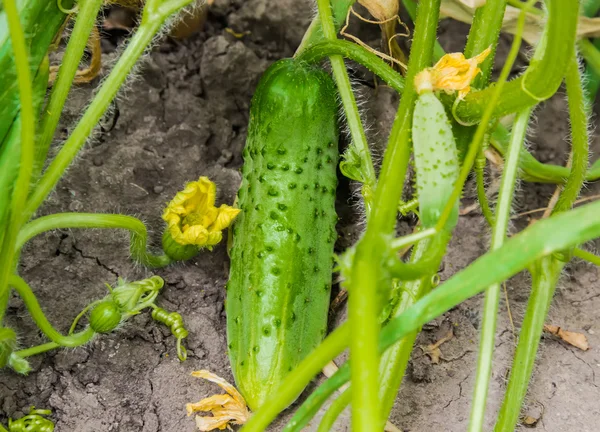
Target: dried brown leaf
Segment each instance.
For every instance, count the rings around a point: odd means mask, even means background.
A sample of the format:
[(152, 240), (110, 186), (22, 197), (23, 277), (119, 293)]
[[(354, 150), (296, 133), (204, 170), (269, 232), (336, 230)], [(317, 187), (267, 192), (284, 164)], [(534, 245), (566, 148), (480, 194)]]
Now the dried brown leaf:
[(544, 331), (552, 334), (558, 337), (563, 341), (583, 351), (587, 351), (589, 348), (589, 344), (586, 336), (582, 333), (575, 332), (564, 330), (561, 327), (553, 325), (544, 325)]

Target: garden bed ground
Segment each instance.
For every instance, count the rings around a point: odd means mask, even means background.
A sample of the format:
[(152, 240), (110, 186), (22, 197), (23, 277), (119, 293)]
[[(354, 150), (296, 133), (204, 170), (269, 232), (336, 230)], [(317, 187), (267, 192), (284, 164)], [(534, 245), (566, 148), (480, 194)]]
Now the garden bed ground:
[[(67, 211), (118, 212), (139, 216), (152, 227), (154, 242), (160, 240), (162, 208), (184, 183), (205, 174), (218, 184), (218, 202), (232, 203), (240, 180), (241, 154), (245, 139), (250, 99), (260, 75), (273, 60), (293, 54), (312, 13), (309, 1), (216, 0), (204, 31), (183, 42), (166, 41), (156, 47), (118, 102), (120, 115), (113, 130), (101, 133), (87, 146), (40, 213)], [(58, 432), (179, 432), (195, 430), (193, 418), (186, 418), (184, 405), (217, 392), (216, 386), (189, 376), (192, 370), (208, 369), (232, 381), (226, 350), (224, 301), (228, 267), (226, 248), (223, 244), (191, 261), (154, 272), (167, 281), (158, 304), (181, 313), (189, 330), (187, 363), (177, 361), (174, 340), (166, 328), (154, 323), (146, 312), (113, 334), (99, 337), (84, 348), (56, 351), (31, 359), (34, 371), (26, 378), (7, 372), (0, 373), (0, 422), (27, 412), (29, 406), (52, 409)], [(544, 337), (528, 399), (528, 415), (539, 419), (537, 431), (597, 431), (600, 418), (600, 297), (599, 270), (590, 265), (574, 261), (563, 275), (548, 322), (587, 335), (592, 349), (584, 353), (551, 337)], [(443, 358), (436, 365), (417, 347), (390, 420), (403, 431), (464, 431), (467, 424), (475, 370), (481, 296), (470, 300), (425, 327), (416, 344), (426, 346), (453, 330), (454, 337), (440, 347)], [(152, 273), (131, 263), (127, 251), (127, 236), (124, 232), (77, 230), (48, 233), (31, 241), (24, 251), (20, 273), (32, 285), (53, 324), (63, 330), (88, 302), (107, 294), (103, 282), (115, 283), (118, 276), (134, 281)], [(568, 130), (566, 104), (562, 96), (553, 99), (537, 112), (537, 127), (530, 136), (532, 149), (542, 162), (564, 163)], [(460, 218), (441, 276), (443, 281), (484, 252), (489, 241), (483, 220), (477, 210)], [(380, 155), (399, 99), (387, 87), (374, 88), (372, 79), (358, 72), (355, 76), (376, 151)], [(501, 308), (488, 418), (499, 407), (515, 340), (504, 300)], [(340, 251), (358, 238), (362, 218), (347, 182), (341, 181), (338, 197)], [(19, 299), (12, 298), (8, 312), (9, 323), (18, 329), (23, 347), (43, 341)], [(515, 212), (542, 207), (554, 190), (552, 186), (522, 184)], [(528, 295), (527, 276), (521, 275), (507, 283), (508, 301), (518, 328)], [(467, 27), (445, 21), (440, 28), (441, 42), (450, 51), (462, 50)], [(80, 113), (91, 88), (80, 87), (69, 105), (72, 120)], [(224, 28), (250, 33), (238, 40)], [(336, 430), (349, 430), (347, 412)], [(527, 225), (527, 217), (515, 220), (517, 229)], [(599, 191), (599, 186), (589, 185), (586, 196)], [(474, 202), (472, 196), (463, 198), (463, 208)], [(405, 229), (415, 221), (408, 219), (400, 223)], [(599, 150), (600, 141), (594, 138), (592, 149)], [(281, 430), (282, 420), (271, 430)], [(375, 31), (365, 31), (374, 40)], [(500, 51), (506, 52), (506, 39)]]

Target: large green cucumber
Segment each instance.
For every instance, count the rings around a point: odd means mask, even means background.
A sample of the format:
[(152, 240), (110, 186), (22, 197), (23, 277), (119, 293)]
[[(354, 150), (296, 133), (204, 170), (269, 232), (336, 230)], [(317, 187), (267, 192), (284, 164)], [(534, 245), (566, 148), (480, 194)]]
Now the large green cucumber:
[(227, 287), (226, 311), (229, 355), (236, 383), (251, 409), (259, 408), (270, 393), (277, 389), (283, 379), (323, 338), (326, 332), (337, 216), (335, 212), (336, 172), (338, 149), (337, 103), (335, 86), (330, 76), (320, 69), (285, 58), (273, 64), (263, 75), (252, 101), (247, 142), (244, 151), (243, 181), (238, 196), (241, 212), (234, 225), (230, 277)]

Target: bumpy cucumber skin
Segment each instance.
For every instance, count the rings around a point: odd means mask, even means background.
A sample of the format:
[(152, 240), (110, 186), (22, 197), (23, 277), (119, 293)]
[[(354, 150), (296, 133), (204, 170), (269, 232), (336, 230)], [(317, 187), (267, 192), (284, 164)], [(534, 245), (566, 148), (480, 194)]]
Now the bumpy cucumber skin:
[(335, 85), (327, 72), (285, 58), (273, 64), (263, 75), (252, 101), (247, 142), (244, 151), (243, 181), (237, 197), (241, 211), (233, 227), (230, 279), (227, 286), (226, 312), (229, 355), (236, 383), (251, 409), (256, 410), (280, 384), (282, 380), (323, 338), (326, 332), (337, 216), (335, 212), (336, 170), (338, 151), (337, 104)]
[[(457, 148), (450, 122), (442, 104), (433, 92), (425, 92), (418, 96), (413, 117), (412, 135), (415, 158), (415, 164), (417, 171), (416, 182), (420, 208), (420, 214), (422, 225), (427, 228), (434, 227), (452, 193), (453, 188), (459, 174), (459, 165)], [(445, 228), (451, 231), (458, 221), (459, 204), (457, 200)]]

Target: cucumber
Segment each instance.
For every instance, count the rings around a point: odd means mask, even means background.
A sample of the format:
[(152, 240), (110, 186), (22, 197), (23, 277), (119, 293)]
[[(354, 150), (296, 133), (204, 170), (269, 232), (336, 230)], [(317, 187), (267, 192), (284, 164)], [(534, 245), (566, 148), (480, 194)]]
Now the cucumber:
[(270, 393), (276, 390), (286, 375), (314, 348), (321, 342), (326, 332), (331, 285), (334, 243), (337, 237), (336, 230), (335, 195), (337, 186), (336, 169), (338, 155), (337, 96), (334, 82), (327, 73), (306, 64), (286, 58), (273, 64), (264, 74), (254, 95), (251, 107), (248, 135), (244, 152), (243, 180), (237, 197), (241, 211), (233, 227), (230, 279), (227, 285), (226, 313), (229, 355), (236, 384), (252, 410), (259, 408)]
[[(450, 122), (442, 104), (432, 91), (425, 91), (418, 96), (415, 107), (413, 119), (412, 132), (415, 165), (417, 173), (416, 182), (419, 201), (419, 210), (422, 225), (426, 228), (431, 228), (435, 226), (452, 194), (454, 186), (458, 178), (460, 168), (457, 147)], [(444, 228), (450, 233), (458, 222), (459, 210), (459, 202), (457, 201), (452, 208), (452, 212)]]

